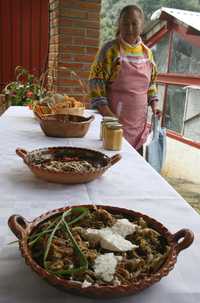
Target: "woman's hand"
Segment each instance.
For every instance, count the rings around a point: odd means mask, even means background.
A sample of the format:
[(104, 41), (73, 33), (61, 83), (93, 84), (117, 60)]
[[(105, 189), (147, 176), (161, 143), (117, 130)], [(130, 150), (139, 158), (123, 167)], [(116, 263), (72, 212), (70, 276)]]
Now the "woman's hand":
[(162, 111), (158, 109), (157, 103), (159, 103), (157, 101), (153, 101), (151, 104), (151, 108), (153, 113), (154, 114), (160, 119), (162, 115)]
[(108, 105), (101, 105), (103, 106), (99, 106), (98, 109), (99, 113), (103, 116), (111, 116), (115, 117), (114, 113), (111, 111)]
[(158, 118), (159, 119), (160, 119), (162, 115), (162, 111), (158, 109), (154, 109), (156, 110), (152, 110), (153, 114), (155, 114)]

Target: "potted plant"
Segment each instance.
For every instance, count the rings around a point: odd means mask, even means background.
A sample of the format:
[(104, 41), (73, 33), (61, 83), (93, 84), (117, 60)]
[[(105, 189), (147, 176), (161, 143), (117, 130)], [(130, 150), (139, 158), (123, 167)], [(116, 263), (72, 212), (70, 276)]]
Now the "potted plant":
[(31, 107), (35, 100), (39, 100), (45, 96), (47, 92), (45, 88), (44, 87), (43, 75), (39, 78), (38, 78), (34, 75), (29, 73), (28, 70), (20, 66), (17, 66), (15, 70), (16, 76), (16, 81), (10, 83), (5, 87), (3, 92), (4, 92), (8, 101), (9, 105), (13, 105), (18, 106), (28, 105)]

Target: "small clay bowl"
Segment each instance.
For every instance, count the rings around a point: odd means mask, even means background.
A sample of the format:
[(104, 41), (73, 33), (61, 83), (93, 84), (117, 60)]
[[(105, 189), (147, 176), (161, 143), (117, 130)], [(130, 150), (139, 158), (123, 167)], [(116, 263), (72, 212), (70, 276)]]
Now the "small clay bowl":
[(40, 124), (40, 126), (46, 136), (55, 137), (65, 138), (80, 137), (84, 137), (88, 131), (89, 128), (91, 123), (94, 119), (93, 115), (89, 117), (85, 117), (73, 115), (57, 114), (39, 115), (36, 113), (37, 118)]

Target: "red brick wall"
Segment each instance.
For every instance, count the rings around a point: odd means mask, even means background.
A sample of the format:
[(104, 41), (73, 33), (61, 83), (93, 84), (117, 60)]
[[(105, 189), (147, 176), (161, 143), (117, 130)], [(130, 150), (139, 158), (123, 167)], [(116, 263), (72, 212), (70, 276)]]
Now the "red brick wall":
[(90, 66), (98, 49), (99, 41), (100, 14), (101, 4), (101, 0), (56, 0), (49, 0), (50, 4), (50, 37), (49, 60), (49, 78), (51, 82), (52, 71), (54, 71), (54, 85), (53, 89), (58, 92), (65, 93), (78, 99), (83, 100), (85, 94), (79, 83), (71, 73), (71, 69), (77, 74), (84, 84), (86, 84), (88, 78)]

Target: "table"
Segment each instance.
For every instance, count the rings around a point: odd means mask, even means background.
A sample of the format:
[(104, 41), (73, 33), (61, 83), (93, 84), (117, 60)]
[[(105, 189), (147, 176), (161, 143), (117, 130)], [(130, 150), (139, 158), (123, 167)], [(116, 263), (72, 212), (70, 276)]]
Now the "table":
[(0, 154), (1, 158), (0, 171), (0, 295), (0, 303), (36, 303), (40, 302), (53, 303), (63, 303), (69, 301), (79, 303), (95, 302), (99, 303), (103, 301), (74, 296), (60, 291), (45, 282), (34, 273), (25, 265), (24, 260), (21, 256), (17, 244), (7, 245), (9, 241), (16, 240), (6, 224), (10, 214), (20, 214), (30, 221), (46, 211), (67, 205), (76, 205), (82, 203), (93, 203), (114, 205), (128, 208), (145, 213), (161, 222), (173, 233), (183, 228), (190, 228), (195, 234), (195, 240), (191, 247), (180, 253), (177, 263), (173, 271), (158, 283), (138, 294), (124, 298), (109, 300), (109, 302), (166, 303), (195, 303), (200, 302), (200, 289), (199, 285), (200, 277), (200, 217), (162, 177), (148, 165), (148, 164), (124, 139), (122, 153), (122, 160), (109, 169), (103, 176), (87, 184), (77, 185), (63, 185), (50, 183), (37, 179), (19, 157), (14, 153), (17, 146), (30, 150), (40, 147), (55, 146), (77, 146), (94, 148), (111, 156), (116, 153), (103, 150), (102, 143), (99, 139), (99, 132), (100, 116), (96, 114), (96, 118), (85, 138), (77, 139), (49, 138), (44, 135), (38, 123), (33, 117), (32, 111), (25, 107), (10, 107), (0, 119)]

